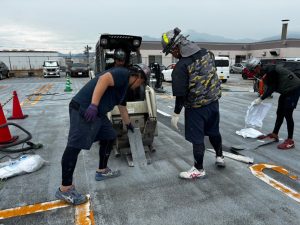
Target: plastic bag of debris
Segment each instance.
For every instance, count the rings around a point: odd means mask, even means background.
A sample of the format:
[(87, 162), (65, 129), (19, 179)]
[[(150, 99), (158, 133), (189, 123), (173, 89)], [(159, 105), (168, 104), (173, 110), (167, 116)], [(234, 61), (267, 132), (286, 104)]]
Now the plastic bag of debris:
[(0, 167), (3, 166), (0, 170), (0, 179), (4, 179), (15, 176), (27, 173), (31, 173), (39, 169), (47, 162), (38, 155), (22, 155), (19, 159), (10, 161), (3, 163)]
[(248, 108), (245, 119), (245, 123), (246, 127), (261, 128), (262, 128), (263, 122), (263, 121), (265, 117), (269, 111), (271, 109), (272, 105), (271, 103), (263, 103), (256, 105), (255, 105), (253, 101), (250, 106)]
[(253, 128), (246, 128), (242, 129), (238, 131), (236, 131), (236, 134), (242, 136), (244, 138), (256, 138), (262, 135), (263, 135), (263, 133)]

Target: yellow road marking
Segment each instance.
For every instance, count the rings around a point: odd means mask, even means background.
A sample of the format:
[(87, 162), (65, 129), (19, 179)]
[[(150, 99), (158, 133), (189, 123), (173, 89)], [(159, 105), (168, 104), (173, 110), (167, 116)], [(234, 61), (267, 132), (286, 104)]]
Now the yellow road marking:
[(44, 203), (40, 203), (32, 205), (18, 207), (4, 210), (0, 211), (0, 219), (5, 219), (18, 216), (22, 216), (36, 213), (41, 212), (43, 212), (60, 208), (64, 208), (70, 206), (69, 204), (62, 202), (64, 201), (56, 200), (58, 201), (53, 201)]
[[(48, 84), (45, 88), (41, 93), (42, 94), (44, 94), (48, 92), (53, 86), (53, 84)], [(41, 95), (36, 96), (36, 98), (32, 103), (31, 101), (31, 105), (33, 105), (37, 104), (39, 100), (44, 96)]]
[(157, 98), (166, 99), (175, 99), (175, 97), (170, 95), (158, 94), (157, 93)]
[(283, 167), (269, 164), (256, 164), (249, 167), (253, 175), (260, 179), (271, 186), (278, 190), (282, 192), (291, 198), (300, 203), (300, 194), (296, 191), (292, 189), (272, 178), (265, 174), (264, 174), (263, 170), (267, 168), (267, 169), (271, 169), (277, 172), (287, 176), (293, 180), (297, 180), (298, 178), (297, 176), (293, 175), (289, 175), (289, 171), (284, 168)]
[(75, 225), (94, 225), (94, 217), (93, 213), (90, 209), (90, 201), (87, 202), (87, 203), (77, 206), (76, 205), (75, 214)]
[[(23, 216), (38, 213), (52, 210), (62, 208), (71, 207), (71, 205), (59, 200), (48, 202), (43, 203), (39, 203), (31, 205), (18, 207), (9, 209), (1, 210), (0, 211), (0, 220), (3, 219), (10, 219), (8, 218)], [(75, 225), (95, 225), (94, 216), (93, 211), (90, 209), (91, 205), (90, 201), (90, 197), (88, 194), (87, 196), (89, 200), (86, 203), (81, 205), (75, 206)]]
[(48, 84), (44, 85), (41, 87), (30, 96), (23, 101), (20, 105), (23, 106), (28, 105), (30, 105), (28, 104), (33, 105), (37, 104), (39, 100), (44, 96), (40, 95), (34, 95), (37, 94), (44, 94), (48, 92), (53, 86), (53, 84), (51, 83)]

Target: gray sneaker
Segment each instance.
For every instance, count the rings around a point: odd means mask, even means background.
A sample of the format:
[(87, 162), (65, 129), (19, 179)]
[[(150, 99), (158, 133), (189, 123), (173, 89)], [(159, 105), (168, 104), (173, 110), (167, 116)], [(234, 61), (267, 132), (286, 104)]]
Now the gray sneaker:
[(62, 192), (59, 187), (55, 193), (55, 197), (68, 203), (75, 205), (79, 205), (84, 203), (88, 201), (88, 198), (84, 195), (80, 194), (75, 188), (75, 187), (70, 188), (67, 192)]
[(103, 172), (100, 172), (96, 171), (95, 180), (97, 181), (101, 181), (105, 179), (112, 178), (120, 176), (120, 174), (121, 174), (119, 170), (112, 170), (108, 168), (105, 168), (107, 169)]
[(215, 164), (219, 167), (225, 168), (223, 167), (227, 166), (225, 164), (224, 156), (220, 157), (221, 156), (217, 156), (216, 159), (216, 160)]

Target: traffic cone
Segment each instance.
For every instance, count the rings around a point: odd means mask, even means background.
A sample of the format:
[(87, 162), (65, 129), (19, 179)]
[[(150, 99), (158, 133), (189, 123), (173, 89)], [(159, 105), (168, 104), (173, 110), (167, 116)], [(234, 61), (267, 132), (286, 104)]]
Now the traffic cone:
[[(17, 136), (12, 136), (9, 130), (8, 126), (7, 126), (0, 128), (0, 144), (5, 144), (13, 142), (19, 137)], [(4, 115), (3, 109), (1, 103), (0, 106), (0, 126), (7, 123), (6, 119)]]
[(27, 115), (23, 115), (23, 114), (20, 104), (17, 94), (17, 92), (15, 91), (13, 91), (13, 99), (12, 116), (6, 119), (9, 119), (7, 120), (18, 119), (23, 119), (29, 116)]
[(72, 84), (71, 80), (69, 75), (67, 75), (67, 79), (70, 84)]
[(70, 78), (67, 76), (66, 81), (66, 85), (64, 91), (67, 92), (71, 92), (72, 91)]

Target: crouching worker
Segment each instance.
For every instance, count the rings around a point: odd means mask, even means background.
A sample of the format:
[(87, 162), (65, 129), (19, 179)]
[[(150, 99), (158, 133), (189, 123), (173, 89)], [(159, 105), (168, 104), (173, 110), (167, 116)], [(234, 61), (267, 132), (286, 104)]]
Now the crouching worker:
[(74, 96), (69, 105), (70, 127), (67, 145), (62, 157), (61, 163), (62, 167), (62, 182), (55, 195), (57, 198), (75, 205), (81, 204), (87, 201), (86, 196), (77, 192), (73, 183), (73, 175), (76, 165), (77, 159), (81, 149), (89, 150), (95, 141), (100, 141), (100, 146), (99, 153), (100, 157), (99, 168), (96, 172), (96, 180), (101, 180), (112, 177), (118, 176), (121, 172), (112, 170), (107, 167), (108, 160), (116, 134), (106, 114), (114, 108), (117, 104), (120, 110), (121, 116), (128, 129), (133, 130), (133, 126), (131, 124), (126, 107), (120, 104), (126, 105), (125, 96), (128, 89), (134, 89), (145, 83), (150, 73), (150, 69), (145, 64), (138, 64), (128, 69), (123, 67), (113, 68), (104, 72), (90, 81)]

